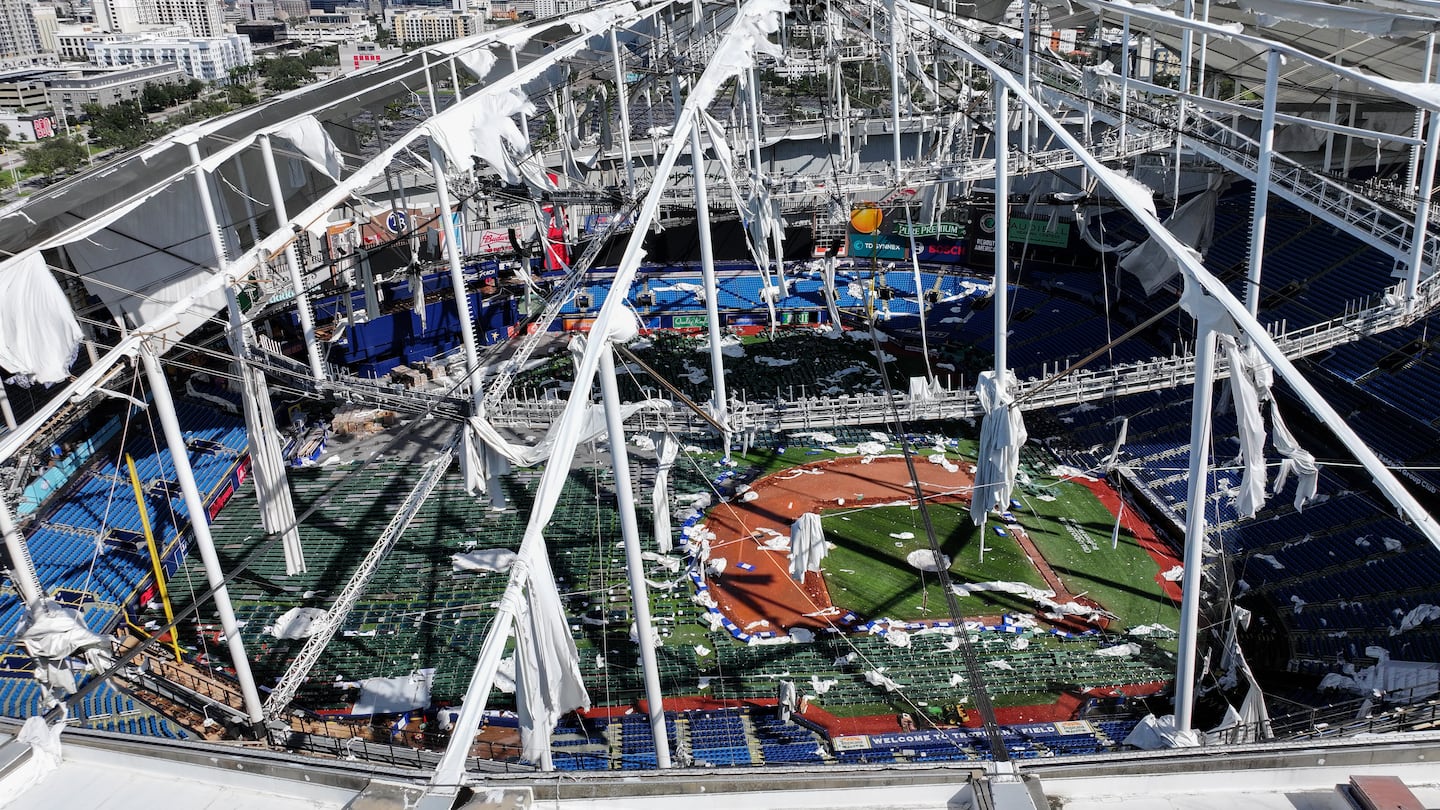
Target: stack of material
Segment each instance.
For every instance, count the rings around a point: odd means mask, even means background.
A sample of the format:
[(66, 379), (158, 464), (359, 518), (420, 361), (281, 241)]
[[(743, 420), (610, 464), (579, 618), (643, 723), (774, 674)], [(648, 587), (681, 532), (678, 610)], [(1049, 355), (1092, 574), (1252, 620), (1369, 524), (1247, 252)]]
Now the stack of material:
[(332, 423), (332, 428), (336, 435), (344, 437), (361, 437), (376, 434), (395, 424), (398, 419), (394, 411), (378, 408), (359, 406), (347, 406), (337, 410)]

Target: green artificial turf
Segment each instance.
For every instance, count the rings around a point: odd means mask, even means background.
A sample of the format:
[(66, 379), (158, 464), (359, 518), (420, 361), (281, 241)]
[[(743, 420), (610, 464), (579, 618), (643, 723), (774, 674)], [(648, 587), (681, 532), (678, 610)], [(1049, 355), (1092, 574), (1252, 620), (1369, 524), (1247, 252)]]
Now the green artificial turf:
[[(889, 617), (898, 619), (943, 618), (949, 613), (935, 573), (916, 570), (905, 559), (910, 552), (929, 548), (919, 511), (902, 505), (827, 512), (821, 516), (827, 539), (834, 545), (822, 565), (832, 602), (867, 618)], [(952, 559), (951, 576), (953, 582), (1006, 580), (1024, 582), (1044, 588), (1044, 579), (1016, 544), (998, 536), (987, 526), (985, 562), (979, 563), (978, 529), (971, 523), (964, 503), (927, 505), (943, 553)], [(962, 614), (975, 616), (1013, 610), (1032, 611), (1032, 605), (1008, 594), (988, 593), (959, 598)], [(901, 540), (889, 535), (911, 533), (915, 537)]]
[[(1024, 508), (1014, 513), (1035, 544), (1072, 593), (1087, 595), (1121, 618), (1115, 629), (1155, 623), (1176, 627), (1179, 609), (1162, 591), (1155, 579), (1157, 565), (1132, 536), (1122, 531), (1118, 549), (1111, 549), (1110, 534), (1114, 519), (1107, 507), (1079, 484), (1043, 482), (1058, 495), (1054, 502), (1023, 497)], [(918, 510), (908, 507), (881, 507), (825, 513), (823, 521), (828, 541), (834, 544), (823, 566), (833, 602), (866, 618), (943, 618), (947, 610), (935, 574), (918, 572), (905, 561), (908, 552), (928, 547)], [(994, 519), (986, 528), (985, 564), (979, 563), (978, 530), (970, 523), (965, 503), (928, 505), (943, 552), (952, 559), (951, 577), (954, 582), (1020, 581), (1045, 589), (1046, 583), (1016, 542), (994, 534)], [(1033, 603), (1008, 594), (984, 593), (960, 597), (961, 614), (971, 616), (1007, 611), (1034, 612)], [(1089, 541), (1084, 548), (1061, 519), (1066, 519)], [(891, 538), (890, 534), (913, 533), (914, 539)]]
[[(1178, 625), (1178, 606), (1165, 595), (1156, 581), (1157, 565), (1134, 537), (1121, 530), (1118, 549), (1111, 549), (1111, 534), (1115, 517), (1088, 489), (1076, 483), (1060, 482), (1052, 486), (1058, 497), (1054, 502), (1023, 497), (1024, 508), (1015, 513), (1037, 547), (1073, 593), (1084, 593), (1120, 617), (1120, 626), (1127, 627), (1157, 623), (1173, 628)], [(1087, 554), (1061, 521), (1061, 517), (1068, 517), (1093, 544)]]

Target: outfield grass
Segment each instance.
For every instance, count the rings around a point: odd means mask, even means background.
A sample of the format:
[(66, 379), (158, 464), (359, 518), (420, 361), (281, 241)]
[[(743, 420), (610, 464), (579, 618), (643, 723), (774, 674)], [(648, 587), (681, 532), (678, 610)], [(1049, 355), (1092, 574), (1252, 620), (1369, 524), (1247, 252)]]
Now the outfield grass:
[[(1081, 484), (1045, 482), (1059, 496), (1053, 502), (1024, 497), (1025, 508), (1015, 513), (1032, 540), (1073, 594), (1085, 594), (1121, 618), (1116, 629), (1155, 623), (1176, 627), (1179, 610), (1155, 582), (1156, 564), (1135, 539), (1122, 531), (1118, 549), (1110, 549), (1110, 534), (1114, 519), (1110, 511)], [(933, 573), (924, 576), (905, 561), (908, 552), (927, 547), (919, 511), (906, 507), (880, 507), (825, 513), (824, 522), (827, 539), (835, 545), (823, 566), (833, 602), (868, 618), (933, 618), (945, 615), (944, 596)], [(943, 552), (952, 559), (951, 576), (955, 582), (1020, 581), (1045, 589), (1046, 582), (1014, 541), (994, 535), (992, 525), (987, 526), (985, 563), (979, 563), (978, 535), (963, 504), (928, 505)], [(1007, 594), (989, 593), (961, 597), (960, 606), (964, 615), (981, 615), (1003, 611), (1033, 612), (1033, 603)], [(1089, 540), (1082, 548), (1070, 527)], [(890, 534), (913, 533), (914, 539), (890, 538)]]
[[(919, 510), (901, 506), (827, 512), (822, 515), (826, 538), (835, 545), (822, 565), (832, 601), (867, 618), (889, 617), (898, 619), (943, 618), (948, 610), (936, 574), (915, 570), (905, 559), (911, 551), (929, 548)], [(997, 536), (987, 527), (985, 562), (979, 563), (979, 532), (970, 521), (965, 503), (927, 505), (943, 553), (952, 559), (951, 578), (956, 582), (1007, 580), (1024, 582), (1044, 588), (1044, 580), (1016, 543)], [(1006, 611), (1032, 611), (1033, 605), (1008, 594), (985, 594), (962, 597), (960, 603), (964, 615), (983, 615)], [(898, 539), (889, 535), (911, 533), (914, 538)]]
[[(1016, 511), (1016, 515), (1037, 547), (1073, 593), (1084, 593), (1120, 617), (1120, 626), (1127, 627), (1157, 623), (1173, 628), (1178, 625), (1178, 607), (1164, 594), (1156, 581), (1157, 565), (1135, 538), (1122, 530), (1118, 548), (1112, 550), (1110, 541), (1115, 516), (1084, 486), (1066, 481), (1052, 485), (1058, 496), (1053, 502), (1023, 497), (1024, 509)], [(1085, 550), (1061, 521), (1062, 516), (1074, 522), (1072, 527), (1090, 539), (1089, 552)]]

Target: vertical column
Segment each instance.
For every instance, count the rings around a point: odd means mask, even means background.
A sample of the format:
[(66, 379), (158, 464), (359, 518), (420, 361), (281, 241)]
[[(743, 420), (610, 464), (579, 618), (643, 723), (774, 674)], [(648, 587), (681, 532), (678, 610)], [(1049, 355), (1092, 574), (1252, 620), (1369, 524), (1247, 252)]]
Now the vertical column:
[[(511, 46), (509, 52), (512, 72), (519, 72), (518, 53), (518, 46)], [(521, 112), (519, 119), (521, 131), (528, 143), (530, 139), (530, 133), (528, 127), (528, 118)]]
[(1258, 312), (1261, 274), (1268, 213), (1268, 201), (1273, 150), (1280, 55), (1278, 51), (1272, 48), (1268, 51), (1266, 89), (1263, 105), (1254, 197), (1245, 300), (1248, 311), (1253, 315)]
[(433, 116), (438, 114), (438, 106), (432, 77), (430, 69), (430, 55), (429, 51), (423, 51), (422, 55), (424, 76), (431, 114)]
[(691, 157), (695, 187), (697, 227), (702, 262), (702, 281), (704, 288), (713, 390), (711, 407), (712, 415), (727, 429), (722, 437), (725, 460), (730, 458), (730, 438), (729, 421), (726, 413), (727, 397), (722, 354), (718, 302), (718, 287), (716, 279), (706, 184), (704, 179), (703, 154), (698, 125), (690, 128)]
[(430, 152), (431, 163), (441, 220), (446, 231), (445, 248), (452, 284), (452, 289), (461, 326), (461, 334), (466, 366), (466, 373), (477, 415), (480, 411), (484, 395), (478, 379), (478, 355), (472, 315), (470, 311), (459, 248), (450, 219), (451, 200), (444, 168), (446, 159), (432, 141)]
[(8, 504), (0, 492), (0, 534), (11, 562), (11, 573), (16, 587), (27, 606), (33, 606), (45, 595), (24, 538), (18, 530)]
[[(304, 285), (293, 241), (285, 246), (284, 255), (295, 296), (295, 301), (312, 376), (316, 382), (324, 381), (326, 376), (319, 351), (313, 314)], [(259, 140), (278, 228), (283, 227), (289, 220), (277, 171), (270, 134), (260, 134)]]
[(669, 743), (655, 651), (652, 641), (653, 632), (639, 538), (622, 415), (612, 348), (608, 344), (601, 350), (599, 371), (617, 499), (617, 506), (625, 552), (627, 573), (631, 591), (651, 729), (656, 747), (657, 766), (663, 770), (671, 767)]
[(995, 190), (994, 213), (995, 222), (994, 277), (992, 292), (992, 304), (994, 311), (994, 339), (995, 369), (1003, 387), (1004, 373), (1008, 367), (1007, 345), (1008, 291), (1008, 262), (1009, 130), (1008, 90), (1003, 83), (996, 82), (994, 94), (995, 118)]
[(1122, 20), (1122, 51), (1120, 77), (1121, 98), (1120, 105), (1120, 119), (1118, 141), (1119, 152), (1125, 153), (1127, 135), (1129, 98), (1128, 86), (1130, 73), (1131, 58), (1130, 15), (1124, 14)]
[[(898, 183), (901, 173), (902, 150), (899, 111), (900, 80), (899, 75), (903, 69), (901, 59), (899, 36), (899, 24), (896, 0), (887, 0), (888, 19), (890, 29), (889, 44), (891, 63), (890, 79), (891, 95), (891, 117), (893, 156), (893, 171), (892, 176)], [(1025, 0), (1027, 8), (1029, 0)]]
[[(1173, 199), (1178, 207), (1179, 201), (1181, 174), (1181, 164), (1186, 112), (1186, 101), (1183, 95), (1178, 98), (1175, 150)], [(1187, 26), (1182, 31), (1182, 53), (1179, 88), (1182, 94), (1190, 91), (1191, 83), (1191, 64), (1193, 56), (1193, 30)], [(1183, 10), (1183, 19), (1194, 20), (1194, 0), (1185, 0)]]
[[(1022, 0), (1022, 28), (1021, 39), (1022, 85), (1028, 93), (1032, 91), (1032, 23), (1031, 0)], [(1030, 150), (1030, 122), (1031, 114), (1028, 106), (1021, 106), (1021, 152), (1028, 154)]]
[(620, 115), (620, 145), (622, 160), (625, 166), (628, 193), (633, 194), (635, 187), (635, 174), (630, 142), (631, 132), (628, 105), (628, 87), (623, 59), (614, 27), (611, 27), (608, 32), (612, 55), (612, 63), (616, 78), (616, 91)]
[(1216, 336), (1213, 330), (1202, 326), (1197, 337), (1196, 354), (1196, 376), (1192, 405), (1192, 428), (1190, 448), (1185, 547), (1183, 565), (1182, 599), (1175, 694), (1176, 729), (1180, 731), (1190, 731), (1197, 678), (1197, 644), (1200, 590), (1206, 527), (1205, 512), (1209, 466), (1211, 407), (1216, 346)]
[(1416, 212), (1407, 279), (1406, 293), (1407, 303), (1411, 306), (1416, 305), (1421, 272), (1425, 259), (1425, 249), (1430, 240), (1428, 231), (1432, 196), (1434, 187), (1436, 168), (1436, 153), (1440, 148), (1440, 127), (1432, 111), (1427, 117), (1428, 127), (1425, 142), (1425, 151), (1416, 203)]
[(209, 529), (208, 515), (197, 486), (167, 380), (159, 360), (146, 341), (141, 343), (140, 354), (152, 392), (154, 413), (159, 417), (190, 521), (191, 530), (202, 560), (208, 584), (214, 591), (214, 601), (244, 702), (244, 709), (252, 723), (257, 725), (264, 720), (263, 709), (250, 668), (248, 657)]
[[(1337, 122), (1338, 110), (1338, 101), (1340, 86), (1340, 78), (1338, 74), (1333, 79), (1330, 97), (1328, 120), (1332, 124)], [(1333, 171), (1332, 164), (1335, 137), (1336, 133), (1332, 131), (1327, 131), (1324, 149), (1324, 170), (1327, 174)], [(1337, 55), (1336, 60), (1337, 68), (1341, 63), (1341, 58)]]
[[(1407, 191), (1413, 193), (1419, 192), (1416, 185), (1422, 159), (1419, 145), (1411, 145), (1407, 171)], [(1426, 42), (1426, 54), (1420, 82), (1425, 83), (1432, 81), (1435, 52), (1436, 34), (1433, 32), (1428, 35)], [(1427, 111), (1423, 109), (1417, 109), (1415, 114), (1414, 137), (1419, 140), (1424, 134), (1427, 116)]]

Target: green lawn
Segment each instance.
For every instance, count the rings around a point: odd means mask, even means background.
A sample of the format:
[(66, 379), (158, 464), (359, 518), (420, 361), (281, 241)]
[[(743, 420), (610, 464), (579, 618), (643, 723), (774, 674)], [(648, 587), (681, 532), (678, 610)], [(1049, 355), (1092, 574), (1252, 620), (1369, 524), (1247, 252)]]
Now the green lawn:
[[(889, 617), (898, 619), (943, 618), (948, 611), (935, 573), (917, 571), (905, 559), (911, 551), (929, 548), (918, 509), (901, 506), (827, 512), (822, 517), (827, 539), (835, 545), (822, 565), (833, 602), (868, 618)], [(997, 536), (987, 526), (985, 564), (979, 562), (978, 530), (972, 525), (964, 503), (927, 506), (943, 552), (952, 559), (951, 576), (954, 582), (1007, 580), (1025, 582), (1044, 588), (1044, 580), (1016, 544)], [(1030, 610), (1030, 604), (1007, 594), (984, 594), (960, 598), (961, 611), (967, 615), (993, 614), (998, 611)], [(911, 533), (915, 537), (901, 540), (889, 535)]]

